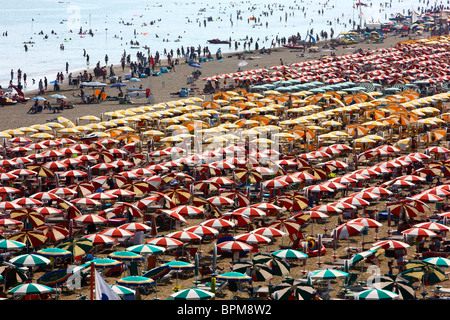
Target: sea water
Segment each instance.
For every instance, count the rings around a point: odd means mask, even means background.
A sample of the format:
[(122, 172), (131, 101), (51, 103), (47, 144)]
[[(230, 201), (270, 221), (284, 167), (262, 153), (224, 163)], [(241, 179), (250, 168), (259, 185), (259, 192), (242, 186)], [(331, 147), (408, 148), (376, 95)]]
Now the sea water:
[[(357, 0), (303, 0), (213, 1), (182, 1), (166, 0), (162, 1), (122, 0), (77, 0), (69, 1), (47, 0), (30, 0), (12, 1), (0, 0), (0, 85), (7, 88), (13, 71), (13, 83), (17, 85), (17, 69), (28, 75), (25, 90), (36, 89), (40, 78), (47, 77), (48, 82), (52, 82), (61, 71), (67, 79), (66, 62), (75, 78), (82, 69), (92, 70), (99, 61), (101, 66), (105, 66), (105, 54), (109, 57), (108, 64), (119, 64), (123, 53), (130, 54), (133, 61), (137, 52), (154, 55), (157, 50), (164, 59), (163, 52), (183, 47), (208, 47), (213, 55), (219, 48), (223, 53), (235, 51), (235, 40), (239, 43), (238, 50), (242, 50), (246, 39), (253, 39), (252, 50), (257, 40), (260, 48), (268, 48), (275, 39), (300, 34), (303, 40), (312, 28), (314, 36), (324, 29), (330, 38), (332, 27), (335, 38), (339, 33), (353, 28), (353, 22), (386, 22), (391, 15), (397, 13), (407, 14), (408, 10), (417, 10), (426, 6), (419, 0), (390, 0), (370, 3), (366, 6), (356, 7)], [(207, 39), (232, 40), (232, 44), (208, 44)], [(138, 49), (130, 45), (130, 41), (139, 43)], [(443, 4), (432, 0), (427, 5)], [(89, 55), (89, 66), (84, 55)]]

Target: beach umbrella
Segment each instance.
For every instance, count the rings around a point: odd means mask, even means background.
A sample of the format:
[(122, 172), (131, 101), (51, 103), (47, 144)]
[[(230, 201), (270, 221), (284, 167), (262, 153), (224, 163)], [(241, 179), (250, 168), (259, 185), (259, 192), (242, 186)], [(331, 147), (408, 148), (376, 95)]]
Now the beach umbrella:
[(100, 235), (104, 235), (113, 238), (128, 238), (134, 236), (134, 233), (125, 229), (117, 228), (110, 228), (105, 230), (104, 230), (99, 233)]
[(211, 299), (215, 297), (215, 294), (207, 291), (196, 288), (191, 288), (182, 290), (170, 295), (170, 297), (174, 300), (207, 300)]
[(322, 269), (324, 270), (319, 270), (315, 271), (311, 274), (310, 278), (314, 280), (331, 280), (343, 278), (346, 278), (349, 274), (345, 272), (337, 270), (329, 269)]
[(72, 255), (72, 253), (71, 252), (64, 249), (58, 248), (43, 248), (45, 249), (38, 250), (36, 253), (45, 257), (51, 258), (60, 257), (67, 257)]
[(281, 282), (273, 286), (273, 290), (272, 297), (276, 300), (289, 300), (290, 297), (294, 297), (298, 300), (313, 300), (317, 291), (310, 285), (306, 283), (302, 283), (295, 279), (283, 279)]
[[(211, 227), (209, 228), (218, 229), (234, 227), (236, 225), (232, 222), (221, 218), (212, 218), (214, 219), (209, 219), (204, 221), (200, 223), (200, 226)], [(192, 231), (191, 229), (191, 231), (195, 233), (195, 231)]]
[(88, 224), (100, 224), (107, 223), (107, 219), (106, 219), (102, 217), (97, 214), (84, 214), (73, 218), (74, 222), (83, 224), (87, 225)]
[(25, 229), (31, 229), (29, 225), (30, 223), (32, 227), (38, 227), (44, 224), (45, 217), (41, 214), (34, 210), (35, 209), (23, 208), (25, 209), (20, 209), (12, 211), (11, 212), (9, 216), (12, 219), (22, 221), (24, 224)]
[(179, 240), (164, 236), (165, 237), (158, 237), (150, 239), (146, 241), (146, 244), (149, 244), (158, 246), (163, 247), (167, 249), (172, 249), (184, 246), (184, 243), (180, 241)]
[(427, 258), (423, 260), (425, 262), (432, 265), (439, 267), (450, 267), (450, 259), (442, 257), (430, 257), (432, 258)]
[(300, 260), (307, 259), (308, 257), (308, 255), (300, 251), (291, 249), (283, 249), (271, 253), (272, 255), (282, 259), (291, 260)]
[(24, 284), (20, 284), (15, 287), (7, 292), (8, 294), (17, 295), (25, 295), (40, 294), (49, 293), (53, 291), (51, 287), (43, 285), (36, 283), (26, 283)]
[(258, 234), (250, 233), (245, 233), (234, 236), (234, 238), (235, 240), (244, 242), (250, 244), (267, 244), (271, 242), (271, 239), (267, 237)]
[(259, 253), (255, 254), (253, 259), (258, 262), (261, 262), (267, 264), (271, 269), (272, 274), (275, 275), (282, 276), (286, 276), (289, 274), (290, 270), (290, 266), (288, 262), (283, 259), (273, 255), (269, 253)]
[(5, 250), (17, 250), (22, 249), (26, 247), (26, 244), (22, 242), (17, 241), (8, 239), (1, 239), (0, 242), (0, 249)]
[(142, 255), (139, 254), (131, 251), (116, 251), (111, 253), (107, 256), (108, 258), (120, 261), (135, 261), (140, 260), (143, 258)]
[(50, 260), (45, 257), (42, 256), (37, 254), (24, 254), (12, 258), (8, 261), (11, 263), (18, 266), (29, 267), (40, 266), (44, 266), (50, 264)]
[(400, 232), (403, 234), (413, 237), (434, 237), (438, 235), (436, 233), (432, 231), (427, 229), (423, 229), (418, 227), (414, 228), (410, 228)]
[(237, 272), (228, 272), (217, 275), (216, 278), (219, 280), (230, 282), (244, 282), (251, 281), (252, 278), (249, 276), (243, 273)]
[(82, 237), (92, 242), (92, 245), (110, 245), (115, 243), (115, 240), (111, 237), (106, 235), (98, 234), (92, 234)]
[(179, 240), (184, 242), (188, 242), (202, 239), (202, 236), (199, 235), (189, 231), (176, 231), (165, 235), (168, 237)]
[(251, 276), (253, 281), (264, 281), (271, 280), (273, 277), (271, 268), (267, 265), (263, 263), (258, 262), (254, 260), (246, 261), (242, 260), (238, 260), (232, 263), (232, 272), (238, 272), (246, 274)]
[(134, 297), (136, 293), (136, 291), (131, 289), (124, 286), (116, 285), (110, 285), (110, 286), (116, 294), (117, 294), (121, 297), (124, 298), (127, 296), (132, 296)]
[(375, 274), (370, 282), (369, 288), (371, 286), (374, 288), (394, 292), (398, 295), (401, 300), (415, 300), (415, 289), (413, 288), (413, 284), (411, 280), (404, 277), (400, 274), (395, 275), (385, 274), (383, 275), (379, 274)]
[(140, 231), (145, 232), (147, 232), (151, 230), (151, 226), (150, 228), (147, 224), (136, 222), (131, 222), (119, 226), (118, 228), (120, 229), (124, 229), (133, 233)]
[(142, 255), (151, 255), (155, 254), (162, 253), (167, 249), (161, 246), (153, 245), (146, 243), (147, 244), (142, 244), (131, 246), (126, 248), (127, 251), (131, 251)]
[(200, 208), (194, 206), (186, 205), (181, 205), (171, 209), (179, 214), (187, 216), (193, 216), (198, 215), (204, 213), (204, 209)]
[[(202, 237), (213, 237), (218, 236), (219, 232), (215, 227), (209, 226), (206, 224), (202, 225), (194, 226), (184, 229), (184, 231), (193, 233)], [(224, 219), (225, 223), (229, 223), (230, 222), (225, 220)], [(223, 220), (222, 218), (221, 221)]]
[(128, 287), (143, 287), (151, 285), (155, 283), (155, 280), (152, 279), (148, 277), (140, 276), (128, 276), (130, 277), (125, 277), (118, 280), (116, 280), (116, 283), (123, 286)]
[(234, 203), (234, 201), (226, 197), (222, 196), (215, 196), (208, 198), (207, 201), (217, 206), (222, 206), (233, 205)]
[(334, 237), (335, 235), (337, 239), (343, 239), (348, 238), (352, 236), (358, 235), (366, 228), (364, 224), (355, 222), (349, 222), (340, 225), (334, 229), (333, 228), (332, 234)]
[(420, 228), (430, 230), (437, 233), (450, 231), (450, 227), (447, 226), (443, 224), (435, 222), (424, 222), (420, 223), (417, 223), (412, 226), (415, 228)]
[(92, 248), (93, 246), (93, 242), (88, 239), (84, 238), (74, 238), (76, 239), (71, 239), (65, 240), (56, 246), (59, 248), (67, 250), (71, 252), (74, 257), (80, 256), (84, 254), (89, 252)]
[(398, 295), (390, 291), (381, 289), (368, 289), (356, 294), (355, 296), (355, 300), (396, 300), (398, 299)]
[(442, 282), (448, 279), (448, 278), (444, 271), (437, 266), (430, 264), (420, 260), (409, 260), (405, 265), (405, 270), (401, 274), (405, 277), (407, 276), (419, 281), (423, 281), (424, 284), (430, 285)]
[(262, 227), (251, 231), (251, 233), (257, 234), (270, 238), (280, 237), (285, 236), (285, 233), (278, 229), (270, 227)]
[(171, 261), (164, 264), (161, 266), (168, 266), (171, 270), (175, 270), (178, 271), (178, 272), (176, 272), (177, 277), (176, 280), (176, 286), (178, 286), (178, 278), (179, 271), (194, 269), (195, 267), (195, 265), (184, 261), (180, 261), (174, 260), (175, 261)]
[(236, 240), (232, 240), (230, 241), (226, 241), (219, 244), (217, 244), (217, 248), (224, 251), (233, 252), (237, 252), (248, 251), (253, 250), (251, 246), (241, 241)]
[(47, 241), (47, 237), (40, 232), (35, 231), (31, 230), (23, 230), (13, 235), (8, 238), (10, 240), (21, 242), (26, 244), (26, 246), (30, 248), (34, 248), (39, 246), (43, 244)]
[(43, 226), (36, 227), (35, 230), (39, 231), (50, 240), (56, 242), (65, 239), (69, 234), (69, 232), (64, 226), (60, 225), (41, 225)]

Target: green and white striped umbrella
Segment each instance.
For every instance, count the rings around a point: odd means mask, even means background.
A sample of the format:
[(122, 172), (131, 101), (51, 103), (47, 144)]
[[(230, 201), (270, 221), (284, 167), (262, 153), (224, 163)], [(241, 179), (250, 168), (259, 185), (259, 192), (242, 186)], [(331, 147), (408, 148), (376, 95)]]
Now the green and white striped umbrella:
[(368, 250), (356, 254), (351, 258), (350, 258), (348, 262), (350, 267), (361, 261), (362, 261), (372, 256), (377, 253), (377, 250)]
[(274, 256), (279, 257), (277, 258), (282, 258), (290, 260), (291, 259), (298, 260), (307, 259), (308, 257), (308, 255), (300, 251), (291, 249), (282, 249), (284, 250), (280, 250), (270, 253)]
[(441, 257), (432, 257), (430, 258), (424, 259), (423, 261), (429, 264), (431, 264), (440, 267), (450, 267), (450, 259)]
[(28, 267), (41, 266), (50, 264), (50, 260), (43, 256), (36, 254), (24, 254), (13, 258), (8, 261), (14, 265)]
[(25, 247), (26, 245), (25, 243), (13, 240), (3, 239), (1, 240), (0, 241), (0, 249), (7, 250), (12, 250), (21, 249)]
[(110, 286), (113, 290), (115, 292), (120, 296), (122, 297), (130, 295), (133, 295), (133, 297), (136, 293), (136, 291), (127, 287), (119, 285), (110, 285)]
[(35, 283), (28, 283), (26, 284), (21, 284), (8, 291), (8, 294), (17, 295), (42, 294), (52, 292), (53, 290), (52, 288), (47, 286)]
[(349, 274), (345, 272), (337, 270), (329, 269), (325, 269), (323, 270), (319, 270), (314, 272), (310, 277), (312, 279), (330, 280), (333, 279), (346, 278)]
[(355, 294), (355, 299), (358, 300), (396, 300), (398, 299), (398, 295), (396, 293), (389, 291), (381, 289), (370, 289), (363, 291), (358, 294)]
[(163, 253), (166, 249), (164, 247), (148, 244), (140, 244), (138, 245), (131, 246), (127, 248), (126, 247), (126, 251), (129, 251), (137, 253), (142, 255), (151, 254)]
[(207, 300), (211, 299), (215, 297), (215, 294), (207, 291), (196, 288), (191, 288), (187, 289), (181, 290), (169, 296), (175, 300)]
[(397, 293), (399, 295), (399, 299), (404, 300), (415, 300), (415, 290), (413, 286), (412, 280), (404, 278), (401, 274), (393, 275), (387, 274), (381, 275), (375, 275), (374, 276), (371, 282), (368, 286), (376, 289), (380, 289), (389, 291)]

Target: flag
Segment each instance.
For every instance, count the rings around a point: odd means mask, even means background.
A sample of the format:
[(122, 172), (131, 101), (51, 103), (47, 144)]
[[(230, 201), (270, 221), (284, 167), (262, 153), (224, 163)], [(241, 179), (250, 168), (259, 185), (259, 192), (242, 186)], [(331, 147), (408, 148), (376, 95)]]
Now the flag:
[(96, 269), (95, 271), (95, 300), (121, 300), (120, 296), (115, 292), (113, 290), (102, 277)]

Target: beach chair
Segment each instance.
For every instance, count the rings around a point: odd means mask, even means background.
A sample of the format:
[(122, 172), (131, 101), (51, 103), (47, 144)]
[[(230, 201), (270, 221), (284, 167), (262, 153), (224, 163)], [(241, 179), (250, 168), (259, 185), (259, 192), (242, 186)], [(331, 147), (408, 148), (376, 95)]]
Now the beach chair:
[(340, 287), (339, 292), (343, 292), (350, 289), (352, 287), (354, 287), (354, 283), (355, 285), (357, 278), (358, 280), (359, 273), (349, 273), (349, 274), (345, 279), (343, 283)]

